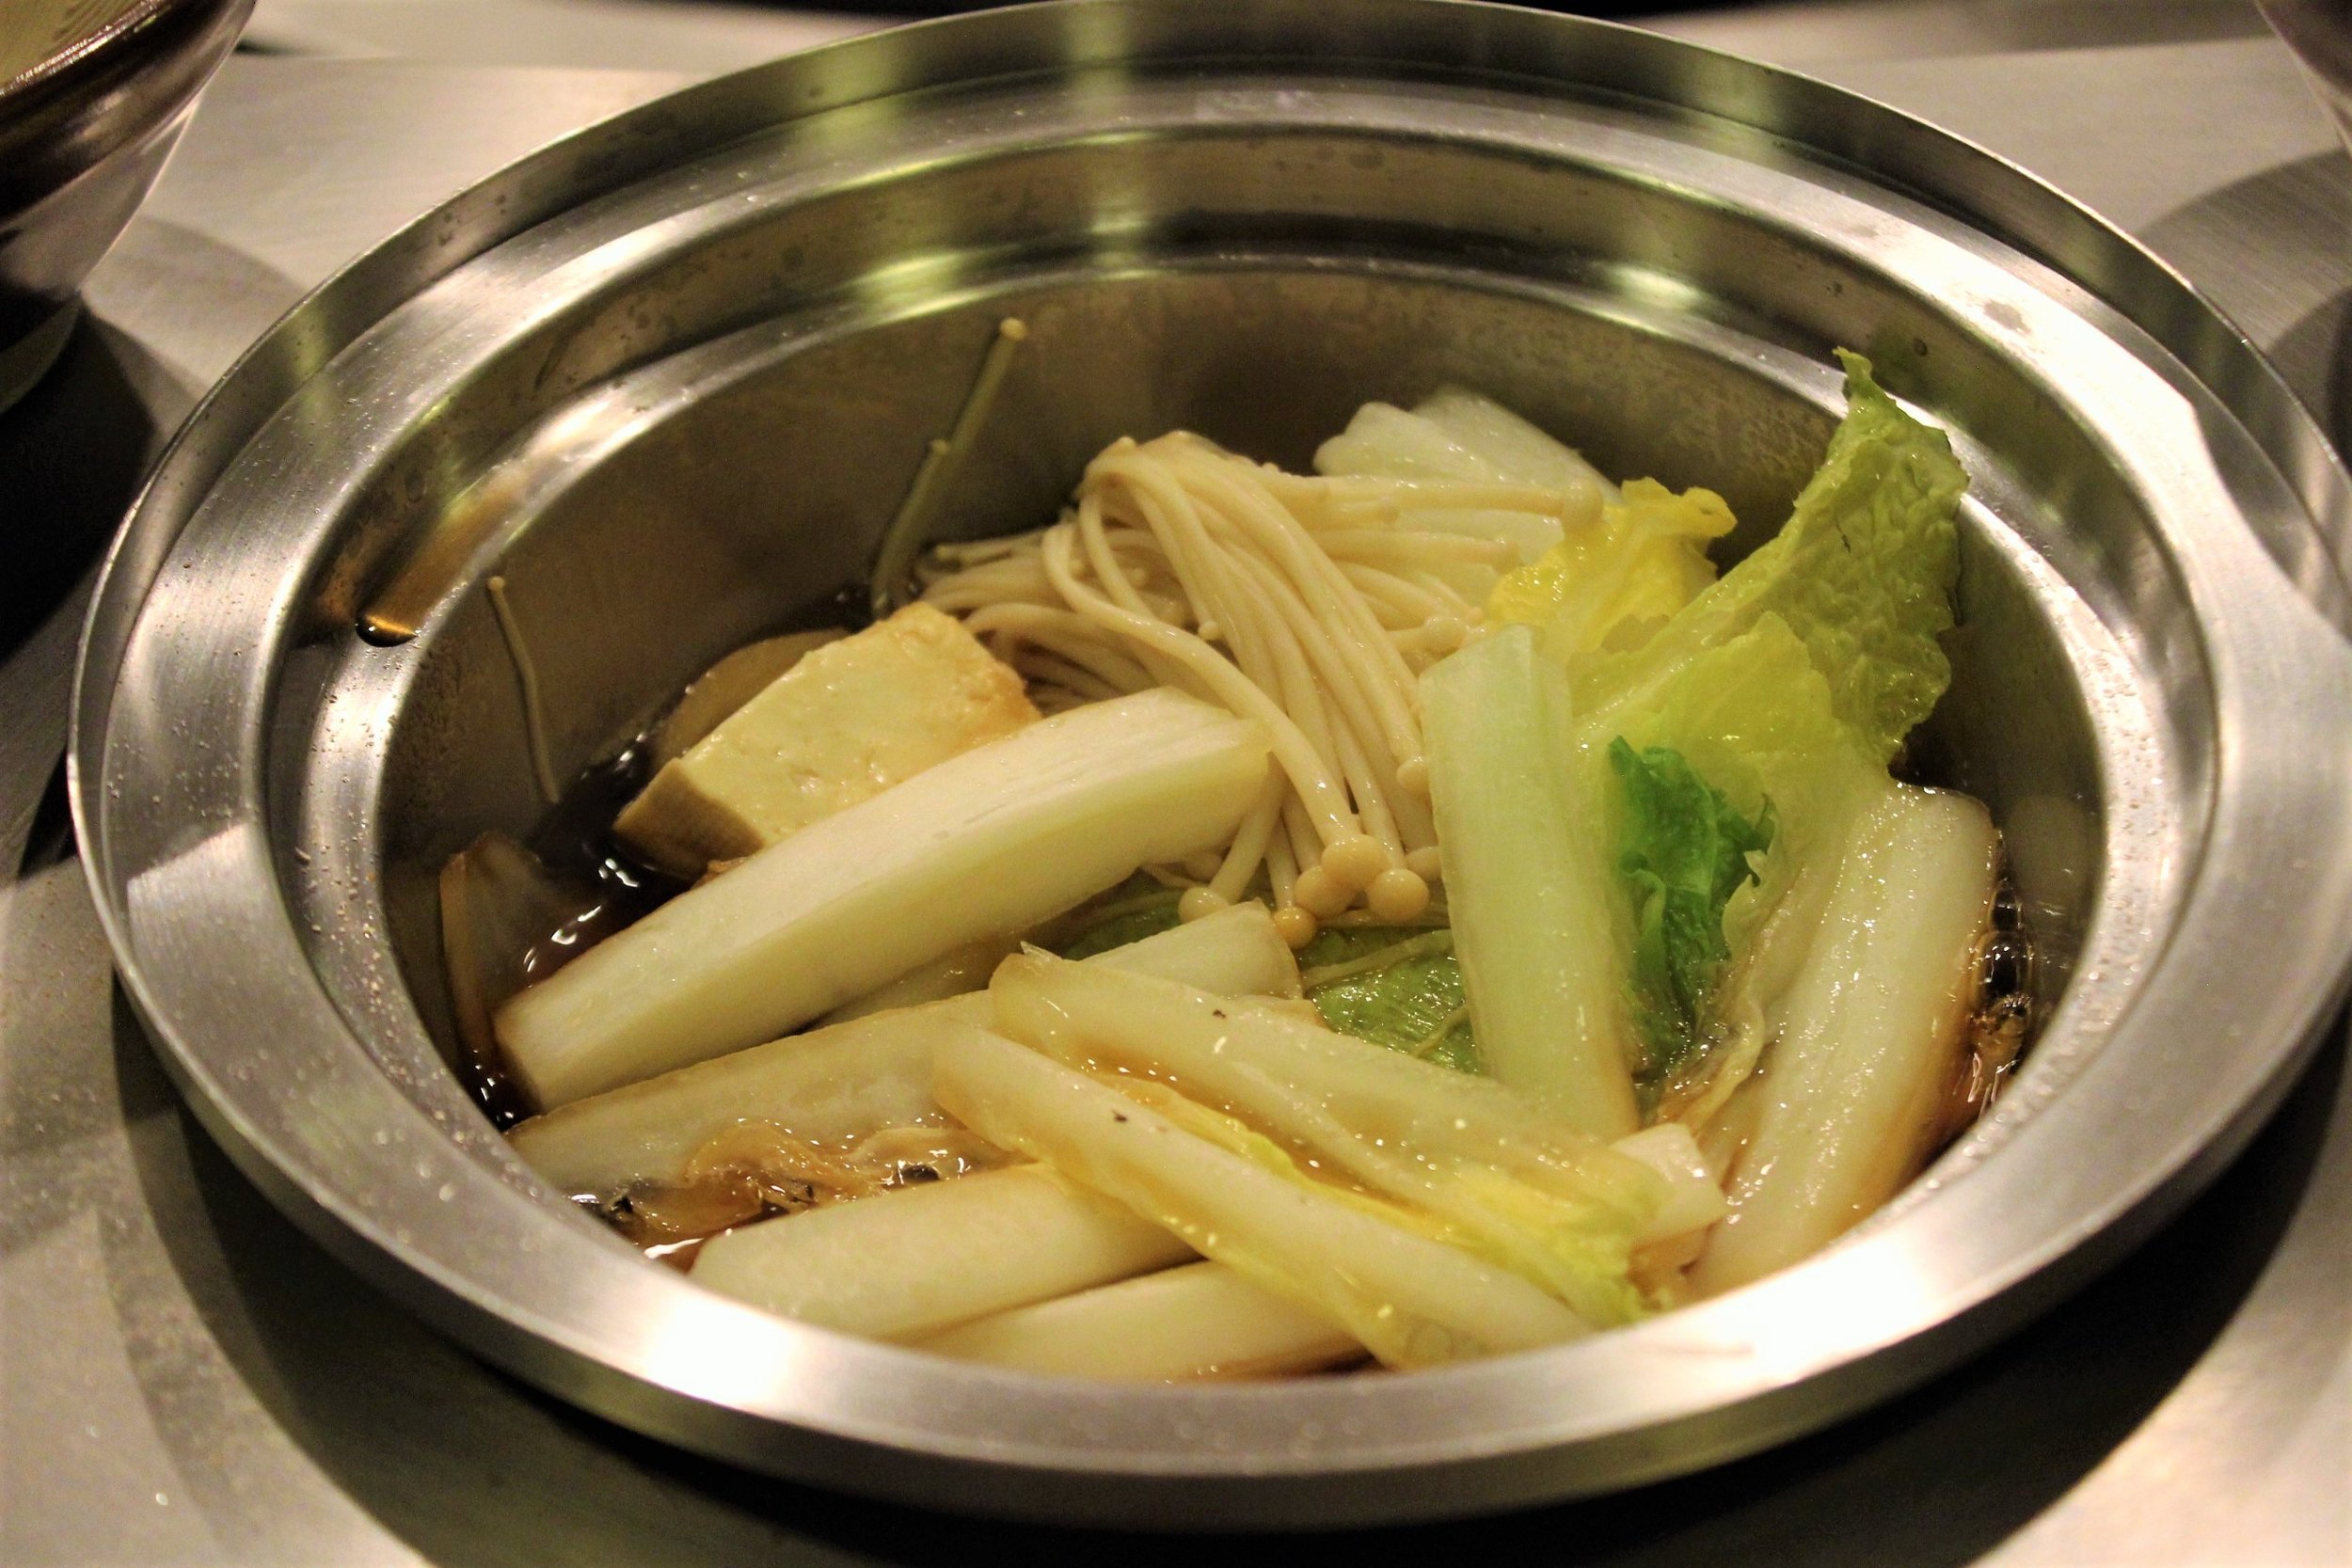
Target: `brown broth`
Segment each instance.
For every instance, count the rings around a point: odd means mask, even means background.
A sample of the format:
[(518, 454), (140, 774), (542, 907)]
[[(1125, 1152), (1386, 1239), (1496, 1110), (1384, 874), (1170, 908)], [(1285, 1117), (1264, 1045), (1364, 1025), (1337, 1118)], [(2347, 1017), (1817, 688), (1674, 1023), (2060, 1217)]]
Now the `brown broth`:
[(2035, 1022), (2033, 996), (2035, 953), (2022, 922), (2021, 902), (2005, 870), (1994, 897), (1990, 923), (1977, 952), (1976, 1001), (1967, 1022), (1965, 1046), (1941, 1108), (1929, 1159), (1951, 1145), (1988, 1111), (2017, 1068), (2029, 1042)]
[[(442, 873), (443, 957), (460, 1039), (459, 1072), (469, 1093), (501, 1131), (526, 1117), (533, 1110), (496, 1045), (489, 1016), (513, 994), (548, 975), (684, 890), (684, 884), (633, 859), (612, 832), (612, 820), (644, 783), (644, 745), (636, 743), (585, 771), (523, 845), (487, 834), (453, 858)], [(519, 923), (532, 930), (518, 952), (479, 952), (485, 937), (471, 934), (475, 925), (498, 934)]]
[(889, 1128), (830, 1145), (803, 1137), (781, 1124), (761, 1119), (738, 1123), (715, 1134), (690, 1157), (675, 1182), (643, 1183), (605, 1199), (589, 1194), (579, 1200), (657, 1259), (686, 1268), (702, 1241), (739, 1226), (1013, 1164), (1017, 1158), (994, 1148), (943, 1117), (941, 1124)]

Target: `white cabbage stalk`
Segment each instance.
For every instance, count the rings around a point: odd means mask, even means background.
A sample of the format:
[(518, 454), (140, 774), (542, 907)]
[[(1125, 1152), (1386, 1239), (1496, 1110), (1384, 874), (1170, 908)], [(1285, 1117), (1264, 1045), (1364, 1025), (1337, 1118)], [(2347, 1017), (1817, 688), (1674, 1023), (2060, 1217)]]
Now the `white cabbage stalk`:
[(1397, 1222), (1375, 1201), (1287, 1179), (1266, 1165), (1193, 1133), (1135, 1099), (1013, 1041), (985, 1036), (946, 1045), (939, 1055), (934, 1089), (941, 1104), (984, 1138), (1039, 1160), (1164, 1227), (1266, 1291), (1338, 1323), (1389, 1366), (1415, 1367), (1542, 1346), (1581, 1337), (1590, 1326), (1573, 1311), (1517, 1275)]
[(971, 993), (984, 989), (997, 965), (1021, 947), (1020, 936), (1000, 934), (946, 952), (827, 1012), (818, 1022), (829, 1026), (874, 1014)]
[[(1604, 499), (1616, 500), (1617, 490), (1578, 453), (1491, 399), (1449, 386), (1407, 412), (1382, 402), (1363, 404), (1342, 434), (1323, 443), (1313, 465), (1322, 475), (1530, 484), (1558, 490), (1564, 498), (1564, 516), (1479, 510), (1408, 508), (1400, 513), (1398, 527), (1507, 541), (1524, 562), (1533, 562), (1563, 538), (1563, 526), (1586, 529), (1598, 521)], [(1457, 585), (1475, 601), (1483, 601), (1497, 575), (1491, 567), (1468, 567)]]
[(1023, 1165), (906, 1188), (730, 1230), (704, 1243), (691, 1273), (695, 1283), (787, 1318), (875, 1338), (918, 1338), (986, 1316), (1128, 1277), (1189, 1259), (1192, 1250), (1166, 1230), (1070, 1186), (1047, 1170)]
[(1662, 1122), (1612, 1143), (1611, 1148), (1647, 1166), (1664, 1181), (1664, 1200), (1634, 1238), (1635, 1246), (1649, 1246), (1684, 1237), (1716, 1223), (1727, 1212), (1727, 1202), (1715, 1175), (1690, 1127), (1678, 1122)]
[(1610, 913), (1618, 905), (1610, 861), (1592, 841), (1597, 831), (1576, 789), (1567, 676), (1538, 651), (1533, 629), (1515, 625), (1439, 662), (1422, 676), (1424, 740), (1456, 957), (1481, 1058), (1487, 1071), (1579, 1130), (1606, 1139), (1625, 1136), (1641, 1126), (1629, 1064), (1630, 1030), (1619, 938)]
[(995, 1029), (1069, 1065), (1154, 1077), (1232, 1117), (1327, 1172), (1430, 1216), (1483, 1255), (1549, 1290), (1596, 1325), (1632, 1321), (1642, 1305), (1625, 1278), (1629, 1248), (1665, 1201), (1667, 1181), (1651, 1164), (1625, 1157), (1554, 1119), (1502, 1085), (1167, 981), (1080, 967), (1039, 953), (1009, 959), (992, 985)]
[(674, 900), (508, 1002), (495, 1020), (500, 1042), (517, 1079), (544, 1109), (775, 1037), (946, 951), (1000, 932), (1024, 928), (1120, 881), (1144, 863), (1169, 862), (1226, 844), (1263, 787), (1268, 742), (1257, 725), (1167, 688), (1085, 706), (946, 760), (803, 830)]
[(567, 1194), (608, 1200), (639, 1186), (680, 1181), (693, 1155), (718, 1134), (745, 1122), (767, 1121), (817, 1147), (830, 1147), (891, 1128), (939, 1122), (942, 1118), (929, 1088), (933, 1056), (940, 1044), (986, 1026), (985, 996), (975, 995), (873, 1015), (688, 1067), (565, 1105), (516, 1125), (507, 1134), (510, 1146), (543, 1180)]
[(1730, 1214), (1718, 1226), (1692, 1277), (1695, 1290), (1708, 1294), (1747, 1283), (1812, 1254), (1884, 1202), (1917, 1169), (1965, 1040), (1965, 1025), (1974, 998), (1977, 945), (1990, 915), (1998, 865), (1997, 836), (1982, 805), (1967, 797), (1904, 786), (1893, 789), (1855, 825), (1824, 912), (1820, 935), (1774, 1011), (1775, 1035), (1747, 1092), (1761, 1099), (1756, 1130), (1729, 1174)]
[[(775, 1041), (589, 1098), (519, 1123), (507, 1133), (511, 1146), (543, 1179), (565, 1192), (609, 1198), (639, 1184), (676, 1182), (695, 1151), (727, 1129), (747, 1121), (771, 1121), (813, 1145), (834, 1146), (888, 1128), (942, 1120), (930, 1087), (937, 1045), (985, 1025), (992, 1012), (988, 996), (977, 991), (946, 1001), (881, 1013)], [(1089, 958), (1085, 963), (1182, 981), (1221, 995), (1297, 998), (1301, 989), (1295, 958), (1263, 905), (1251, 901)]]
[(1131, 1381), (1166, 1382), (1279, 1376), (1327, 1369), (1362, 1356), (1362, 1346), (1325, 1318), (1262, 1289), (1223, 1264), (1202, 1260), (981, 1319), (921, 1342), (919, 1347), (938, 1354), (1041, 1374)]

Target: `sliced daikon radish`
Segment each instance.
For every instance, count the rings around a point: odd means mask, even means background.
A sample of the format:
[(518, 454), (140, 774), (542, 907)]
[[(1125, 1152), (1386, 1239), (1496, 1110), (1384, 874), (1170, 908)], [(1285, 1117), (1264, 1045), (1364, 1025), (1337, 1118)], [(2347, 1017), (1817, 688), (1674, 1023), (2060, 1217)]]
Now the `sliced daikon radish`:
[(1165, 1227), (1263, 1289), (1340, 1323), (1387, 1365), (1422, 1366), (1560, 1342), (1590, 1332), (1583, 1319), (1522, 1278), (1396, 1221), (1375, 1201), (1285, 1178), (1265, 1164), (1196, 1135), (1136, 1100), (1012, 1041), (984, 1035), (946, 1044), (940, 1052), (933, 1091), (943, 1106), (989, 1141), (1027, 1154)]
[(958, 621), (919, 603), (862, 632), (809, 651), (682, 754), (666, 763), (614, 823), (616, 833), (655, 864), (685, 879), (700, 876), (708, 863), (748, 856), (954, 755), (1010, 734), (1039, 719), (1018, 674), (988, 652)]
[(1857, 823), (1811, 953), (1778, 1008), (1779, 1027), (1753, 1086), (1761, 1099), (1756, 1132), (1730, 1172), (1730, 1212), (1717, 1227), (1692, 1277), (1700, 1292), (1718, 1292), (1756, 1279), (1812, 1254), (1879, 1206), (1916, 1171), (1963, 1048), (1975, 988), (1975, 954), (1989, 919), (1997, 873), (1998, 839), (1982, 805), (1964, 796), (1903, 787), (1894, 790)]
[(1358, 1359), (1363, 1347), (1327, 1320), (1265, 1291), (1221, 1264), (1206, 1261), (1169, 1269), (985, 1318), (920, 1342), (920, 1347), (944, 1354), (1037, 1373), (1136, 1381), (1167, 1381), (1274, 1376), (1315, 1370)]
[(981, 1317), (1121, 1279), (1190, 1258), (1192, 1250), (1168, 1232), (1030, 1165), (918, 1186), (730, 1230), (704, 1244), (691, 1273), (696, 1283), (787, 1317), (870, 1338), (899, 1338), (926, 1336)]
[[(697, 1150), (733, 1126), (766, 1121), (815, 1145), (838, 1146), (889, 1128), (944, 1120), (930, 1091), (933, 1054), (939, 1043), (988, 1023), (990, 998), (977, 992), (940, 1003), (897, 1009), (778, 1040), (573, 1102), (514, 1127), (509, 1144), (543, 1179), (565, 1192), (608, 1200), (641, 1185), (676, 1182)], [(1221, 995), (1296, 998), (1300, 991), (1295, 959), (1263, 905), (1251, 901), (1086, 959), (1087, 963), (1178, 980)]]
[(548, 1108), (775, 1037), (940, 954), (996, 933), (1023, 928), (1118, 882), (1143, 864), (1170, 862), (1228, 842), (1263, 786), (1268, 742), (1257, 725), (1166, 688), (1075, 709), (947, 760), (806, 829), (669, 903), (501, 1007), (495, 1027), (510, 1066), (537, 1104)]

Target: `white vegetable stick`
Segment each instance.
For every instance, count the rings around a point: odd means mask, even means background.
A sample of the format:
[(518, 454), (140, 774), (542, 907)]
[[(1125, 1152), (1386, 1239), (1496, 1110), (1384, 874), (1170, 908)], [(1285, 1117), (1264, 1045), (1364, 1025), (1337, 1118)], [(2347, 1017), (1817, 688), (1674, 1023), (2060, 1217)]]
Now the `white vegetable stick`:
[(1079, 708), (949, 759), (809, 827), (671, 902), (509, 1001), (495, 1020), (500, 1041), (519, 1082), (546, 1108), (771, 1038), (941, 953), (1000, 931), (1020, 929), (1119, 881), (1143, 863), (1174, 861), (1229, 839), (1265, 779), (1267, 740), (1253, 723), (1164, 688)]
[(773, 1042), (578, 1101), (516, 1125), (507, 1134), (510, 1146), (543, 1180), (569, 1194), (609, 1198), (641, 1184), (676, 1182), (695, 1151), (726, 1129), (747, 1121), (771, 1120), (804, 1140), (825, 1147), (887, 1128), (940, 1119), (930, 1084), (933, 1055), (940, 1043), (977, 1031), (988, 1022), (984, 995), (973, 995), (878, 1014)]
[(1127, 944), (1104, 950), (1081, 963), (1182, 983), (1222, 995), (1299, 1001), (1303, 992), (1296, 958), (1263, 903), (1251, 899)]
[(1136, 1381), (1167, 1381), (1280, 1375), (1319, 1370), (1362, 1356), (1362, 1346), (1324, 1318), (1270, 1293), (1222, 1264), (1203, 1260), (984, 1318), (919, 1343), (938, 1354), (1038, 1373)]
[(953, 1042), (940, 1051), (933, 1090), (943, 1105), (989, 1141), (1027, 1153), (1168, 1229), (1263, 1289), (1335, 1320), (1388, 1365), (1413, 1367), (1561, 1342), (1590, 1331), (1576, 1314), (1518, 1276), (1388, 1220), (1340, 1196), (1311, 1189), (1188, 1132), (1141, 1103), (1024, 1046), (984, 1035)]
[(1029, 952), (1002, 965), (990, 990), (994, 1031), (1074, 1065), (1092, 1063), (1116, 1070), (1164, 1075), (1193, 1098), (1230, 1104), (1288, 1145), (1312, 1142), (1312, 1128), (1285, 1113), (1292, 1099), (1336, 1120), (1342, 1136), (1378, 1140), (1386, 1146), (1502, 1163), (1516, 1169), (1546, 1163), (1570, 1169), (1577, 1159), (1601, 1154), (1598, 1143), (1542, 1112), (1529, 1098), (1486, 1077), (1457, 1071), (1342, 1034), (1286, 1011), (1232, 1005), (1176, 977), (1092, 968)]
[[(827, 1145), (940, 1117), (930, 1091), (933, 1053), (939, 1043), (987, 1024), (991, 1004), (977, 991), (949, 1001), (904, 1008), (785, 1038), (574, 1102), (512, 1128), (509, 1144), (543, 1179), (567, 1192), (610, 1196), (637, 1184), (676, 1181), (693, 1151), (728, 1127), (746, 1121), (771, 1120), (809, 1142)], [(1295, 998), (1301, 991), (1295, 958), (1263, 905), (1251, 901), (1098, 955), (1085, 963), (1179, 980), (1222, 995)]]
[(1020, 946), (1017, 937), (997, 935), (952, 950), (914, 968), (888, 982), (827, 1012), (818, 1022), (828, 1026), (877, 1013), (970, 993), (984, 988), (996, 966)]
[(1779, 1034), (1763, 1060), (1759, 1124), (1730, 1176), (1730, 1213), (1717, 1227), (1692, 1277), (1700, 1293), (1713, 1293), (1752, 1281), (1811, 1254), (1881, 1205), (1914, 1172), (1956, 1058), (1972, 996), (1975, 948), (1989, 918), (1997, 867), (1997, 836), (1981, 804), (1965, 797), (1901, 786), (1867, 813), (1855, 828), (1812, 952), (1781, 1006)]
[(691, 1273), (696, 1283), (787, 1317), (871, 1338), (902, 1338), (927, 1336), (974, 1319), (1132, 1276), (1190, 1258), (1192, 1250), (1162, 1228), (1070, 1187), (1048, 1171), (1025, 1165), (903, 1189), (729, 1230), (705, 1243)]
[(1101, 1069), (1162, 1078), (1194, 1100), (1229, 1113), (1322, 1170), (1453, 1227), (1486, 1256), (1549, 1291), (1596, 1326), (1632, 1321), (1641, 1304), (1624, 1277), (1626, 1248), (1667, 1197), (1667, 1184), (1649, 1164), (1615, 1153), (1499, 1084), (1164, 980), (1088, 969), (1040, 953), (1009, 959), (991, 986), (996, 1031), (1080, 1069)]
[(1590, 840), (1596, 830), (1577, 801), (1565, 673), (1538, 652), (1533, 628), (1513, 625), (1435, 665), (1421, 678), (1426, 754), (1456, 955), (1481, 1057), (1488, 1071), (1581, 1130), (1607, 1139), (1625, 1136), (1641, 1125), (1626, 1055), (1629, 1025), (1609, 863)]
[(1656, 1243), (1714, 1224), (1727, 1212), (1727, 1202), (1688, 1125), (1666, 1121), (1613, 1142), (1613, 1149), (1645, 1164), (1665, 1180), (1667, 1196), (1657, 1212), (1633, 1238), (1636, 1247)]

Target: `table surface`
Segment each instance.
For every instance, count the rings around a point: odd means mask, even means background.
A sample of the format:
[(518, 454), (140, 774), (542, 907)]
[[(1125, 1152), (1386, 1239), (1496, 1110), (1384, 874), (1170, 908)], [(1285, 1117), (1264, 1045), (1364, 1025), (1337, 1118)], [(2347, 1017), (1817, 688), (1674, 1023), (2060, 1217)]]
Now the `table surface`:
[[(678, 85), (680, 73), (237, 57), (215, 86), (164, 182), (88, 287), (87, 319), (53, 377), (0, 422), (0, 522), (15, 562), (0, 581), (0, 1561), (10, 1565), (933, 1561), (995, 1552), (1103, 1549), (1156, 1560), (1203, 1549), (1200, 1543), (1014, 1529), (847, 1500), (701, 1462), (580, 1415), (485, 1367), (405, 1317), (293, 1229), (235, 1173), (175, 1099), (119, 994), (63, 821), (57, 775), (73, 636), (90, 569), (151, 454), (233, 355), (333, 268), (430, 204), (539, 143)], [(2339, 1037), (2242, 1160), (2197, 1204), (2116, 1270), (2026, 1332), (1915, 1395), (1769, 1455), (1625, 1497), (1490, 1520), (1354, 1537), (1343, 1549), (1377, 1557), (1521, 1555), (1575, 1562), (2322, 1564), (2352, 1559), (2352, 1086)], [(2280, 46), (2226, 26), (2144, 47), (1808, 59), (1810, 68), (1964, 134), (2039, 172), (2134, 231), (2203, 287), (2282, 367), (2344, 445), (2352, 170)], [(1256, 1540), (1207, 1548), (1271, 1558), (1297, 1544)]]

